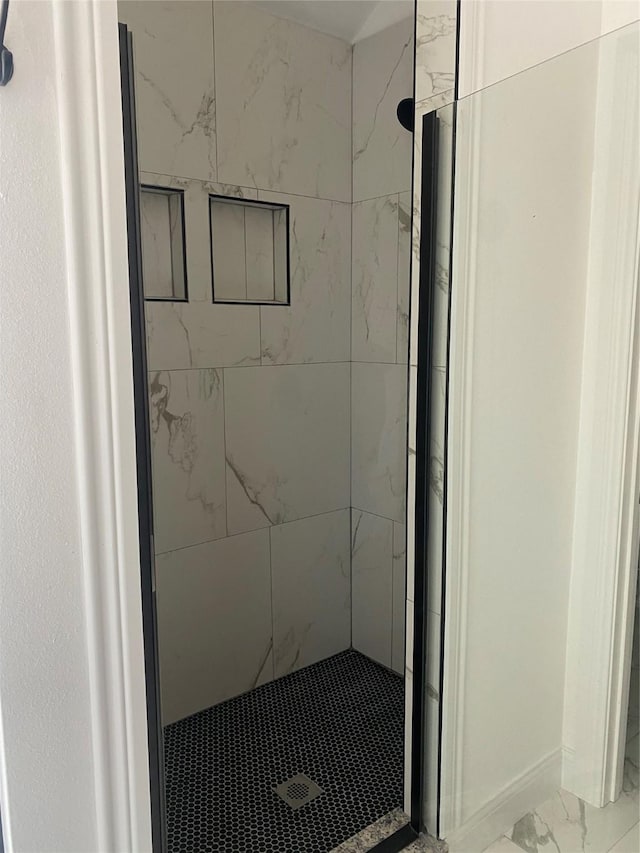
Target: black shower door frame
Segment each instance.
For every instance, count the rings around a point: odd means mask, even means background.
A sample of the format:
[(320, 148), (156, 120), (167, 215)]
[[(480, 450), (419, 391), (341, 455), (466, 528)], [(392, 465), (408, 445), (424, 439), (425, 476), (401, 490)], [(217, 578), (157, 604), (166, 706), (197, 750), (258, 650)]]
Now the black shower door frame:
[[(427, 564), (429, 521), (429, 450), (431, 435), (430, 416), (432, 393), (432, 379), (438, 155), (438, 117), (433, 111), (422, 118), (421, 227), (418, 328), (418, 353), (416, 415), (415, 549), (413, 665), (413, 685), (411, 711), (410, 822), (377, 845), (370, 853), (397, 853), (415, 840), (424, 826), (425, 778), (424, 768), (427, 750), (436, 750), (439, 765), (440, 744), (426, 744), (426, 641), (428, 630), (428, 603)], [(119, 23), (120, 62), (122, 101), (133, 369), (140, 553), (149, 762), (149, 772), (153, 849), (154, 853), (166, 853), (163, 739), (160, 714), (153, 526), (145, 320), (141, 269), (140, 221), (132, 48), (132, 37), (126, 26)]]

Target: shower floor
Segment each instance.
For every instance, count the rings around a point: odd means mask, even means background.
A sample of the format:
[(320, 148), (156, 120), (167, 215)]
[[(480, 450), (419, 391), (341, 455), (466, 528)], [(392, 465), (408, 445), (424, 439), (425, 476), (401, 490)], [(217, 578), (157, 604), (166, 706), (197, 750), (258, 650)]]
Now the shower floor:
[[(168, 845), (170, 853), (324, 853), (402, 804), (404, 679), (351, 649), (164, 728)], [(318, 784), (324, 793), (295, 811), (273, 792), (274, 787), (301, 772)]]

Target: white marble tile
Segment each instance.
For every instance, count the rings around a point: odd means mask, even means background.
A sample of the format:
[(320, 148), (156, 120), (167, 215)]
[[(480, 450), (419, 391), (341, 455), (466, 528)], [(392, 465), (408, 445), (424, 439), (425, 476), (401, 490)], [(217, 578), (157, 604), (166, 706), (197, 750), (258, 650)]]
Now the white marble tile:
[(209, 214), (209, 194), (237, 198), (257, 199), (257, 192), (250, 188), (144, 172), (140, 172), (140, 182), (146, 185), (179, 189), (184, 192), (185, 248), (186, 256), (188, 297), (190, 302), (212, 302), (210, 221)]
[(456, 0), (419, 0), (416, 21), (416, 84), (415, 97), (417, 102), (454, 88), (456, 53)]
[(416, 102), (415, 106), (416, 114), (421, 116), (451, 104), (455, 101), (455, 89), (452, 88), (440, 93), (432, 95)]
[(214, 300), (247, 300), (247, 274), (246, 249), (245, 208), (239, 205), (211, 200), (211, 244), (213, 287)]
[(397, 306), (396, 329), (396, 363), (407, 364), (409, 359), (409, 321), (410, 299), (411, 229), (411, 192), (399, 194), (398, 201), (398, 252), (397, 275)]
[(260, 363), (260, 322), (258, 306), (215, 305), (211, 303), (173, 303), (147, 302), (145, 306), (147, 341), (147, 356), (149, 369), (155, 371), (159, 370), (256, 365)]
[(247, 207), (245, 211), (247, 286), (247, 299), (261, 301), (268, 300), (273, 301), (275, 297), (274, 269), (274, 238), (273, 213), (269, 208)]
[(186, 299), (185, 259), (183, 240), (183, 206), (182, 195), (178, 193), (160, 192), (147, 189), (140, 192), (140, 229), (143, 285), (145, 298)]
[(356, 203), (352, 208), (353, 243), (352, 266), (352, 360), (357, 361), (396, 363), (396, 331), (398, 304), (398, 195), (391, 195)]
[(393, 364), (353, 363), (352, 368), (352, 503), (360, 509), (401, 522), (405, 522), (406, 452), (406, 411), (407, 373), (406, 366)]
[(407, 601), (406, 605), (405, 626), (405, 669), (404, 688), (405, 692), (404, 749), (404, 809), (409, 812), (411, 808), (411, 758), (412, 736), (413, 700), (413, 644), (414, 622), (414, 607), (412, 602)]
[(391, 667), (393, 589), (392, 585), (393, 561), (393, 521), (353, 508), (351, 521), (352, 631), (352, 644), (354, 648), (387, 667)]
[(416, 452), (416, 414), (417, 392), (417, 367), (410, 365), (408, 379), (409, 398), (408, 403), (407, 446), (407, 484), (406, 488), (407, 524), (407, 553), (406, 557), (407, 573), (407, 597), (410, 601), (414, 601), (415, 557), (415, 504)]
[(394, 522), (393, 539), (392, 609), (392, 629), (391, 666), (396, 672), (403, 674), (405, 665), (405, 639), (406, 583), (406, 525)]
[(529, 853), (543, 853), (551, 841), (557, 853), (574, 853), (579, 850), (588, 853), (602, 853), (609, 850), (616, 840), (622, 838), (638, 821), (640, 805), (636, 778), (636, 787), (621, 794), (617, 801), (599, 809), (564, 791), (559, 791), (535, 811), (524, 816), (508, 835), (517, 846)]
[(260, 200), (290, 204), (290, 246), (291, 306), (266, 306), (261, 308), (262, 364), (290, 364), (349, 361), (349, 316), (351, 272), (351, 231), (350, 206), (342, 203), (273, 193), (259, 192)]
[(119, 0), (118, 19), (128, 25), (133, 34), (138, 134), (138, 157), (141, 170), (211, 180), (216, 180), (215, 151), (216, 147), (213, 48), (213, 17), (211, 3), (187, 0), (160, 2), (153, 0)]
[(270, 14), (258, 4), (234, 2), (214, 2), (215, 39), (217, 142), (219, 179), (232, 183), (249, 184), (260, 188), (345, 201), (351, 201), (351, 48), (346, 42)]
[(158, 553), (226, 536), (224, 440), (224, 413), (222, 375), (215, 369), (151, 372), (149, 381), (155, 548)]
[[(492, 843), (483, 853), (521, 853), (522, 848), (516, 846), (507, 836), (502, 836)], [(464, 853), (464, 851), (458, 851), (455, 846), (449, 849), (449, 853)]]
[(610, 853), (638, 853), (640, 850), (640, 823), (637, 823), (611, 848)]
[(268, 531), (256, 531), (159, 555), (156, 561), (159, 651), (163, 724), (167, 724), (239, 694), (273, 678), (269, 536)]
[(349, 527), (350, 511), (345, 509), (303, 519), (271, 528), (271, 547), (275, 673), (277, 677), (316, 662), (350, 647), (350, 590)]
[(227, 369), (224, 376), (227, 455), (228, 525), (230, 533), (276, 524), (349, 506), (349, 363)]
[(400, 125), (396, 113), (398, 102), (413, 95), (413, 18), (400, 22), (356, 44), (354, 48), (353, 69), (353, 200), (357, 201), (409, 190), (411, 181), (411, 134)]
[(424, 789), (424, 812), (426, 825), (433, 833), (438, 822), (437, 803), (438, 781), (438, 769), (437, 750), (432, 747), (438, 744), (440, 734), (439, 729), (439, 702), (431, 694), (427, 687), (427, 697), (425, 711), (426, 718), (425, 723), (427, 743), (426, 760), (424, 767), (425, 780)]
[(427, 614), (427, 633), (426, 666), (427, 694), (435, 701), (439, 701), (440, 686), (441, 628), (442, 623), (440, 615), (433, 611), (429, 610)]

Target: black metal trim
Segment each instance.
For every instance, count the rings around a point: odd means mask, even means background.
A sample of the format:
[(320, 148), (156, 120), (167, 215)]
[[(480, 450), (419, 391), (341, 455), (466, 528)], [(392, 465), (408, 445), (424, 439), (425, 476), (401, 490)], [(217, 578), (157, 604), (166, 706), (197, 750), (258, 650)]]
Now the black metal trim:
[(418, 834), (410, 824), (408, 823), (369, 850), (369, 853), (398, 853), (418, 838)]
[(429, 471), (431, 430), (433, 307), (435, 283), (435, 263), (437, 194), (438, 117), (433, 111), (422, 118), (421, 219), (416, 410), (415, 553), (415, 589), (413, 669), (411, 800), (411, 825), (418, 834), (423, 828), (423, 809), (425, 789), (424, 770), (426, 751), (431, 745), (426, 742), (425, 726), (426, 718), (426, 674), (425, 670), (428, 621), (428, 569), (427, 564), (429, 520)]
[[(217, 305), (244, 305), (282, 307), (291, 306), (290, 244), (290, 205), (286, 203), (277, 203), (254, 199), (247, 199), (240, 197), (209, 193), (209, 235), (212, 302)], [(237, 300), (215, 299), (215, 282), (213, 258), (212, 220), (211, 209), (211, 199), (217, 199), (229, 203), (234, 203), (241, 206), (266, 207), (275, 210), (284, 210), (286, 222), (286, 301), (250, 300)]]
[(9, 7), (9, 0), (1, 0), (0, 7), (0, 86), (6, 86), (12, 78), (14, 69), (13, 55), (9, 49), (4, 45), (4, 39)]
[(461, 6), (462, 0), (456, 0), (456, 23), (455, 46), (454, 85), (454, 103), (459, 99), (459, 82), (460, 50), (461, 14)]
[(132, 46), (132, 37), (125, 25), (119, 24), (119, 41), (122, 107), (128, 251), (136, 448), (136, 470), (138, 490), (138, 516), (146, 696), (152, 835), (153, 852), (160, 853), (166, 849), (164, 786), (164, 758), (159, 696), (159, 680), (157, 650), (157, 630), (154, 573), (153, 522), (147, 371), (146, 341), (140, 233), (139, 189), (135, 113), (135, 101)]
[[(182, 260), (184, 283), (184, 297), (164, 297), (144, 296), (145, 301), (150, 302), (168, 302), (185, 303), (189, 301), (187, 257), (185, 215), (185, 192), (183, 189), (151, 184), (141, 184), (139, 186), (139, 192), (149, 191), (167, 195), (169, 194), (176, 195), (180, 198), (180, 214), (182, 238)], [(143, 293), (144, 295), (144, 284), (141, 267), (141, 274)]]

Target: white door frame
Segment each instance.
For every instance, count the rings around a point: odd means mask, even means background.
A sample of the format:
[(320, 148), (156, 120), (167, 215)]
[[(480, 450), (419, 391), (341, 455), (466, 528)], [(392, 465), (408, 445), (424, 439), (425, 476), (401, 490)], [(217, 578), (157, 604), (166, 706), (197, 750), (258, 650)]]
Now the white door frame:
[(92, 705), (93, 752), (98, 850), (144, 852), (152, 849), (139, 549), (132, 362), (120, 74), (116, 0), (53, 1), (58, 108), (61, 131), (60, 141), (75, 411), (85, 595), (90, 688)]
[(638, 303), (640, 238), (638, 214), (640, 209), (640, 107), (638, 103), (640, 24), (630, 33), (604, 36), (601, 45), (596, 122), (589, 273), (586, 309), (572, 565), (568, 627), (563, 742), (563, 787), (597, 807), (616, 799), (621, 789), (638, 555), (640, 482), (638, 463), (640, 428), (640, 307)]
[[(86, 610), (92, 642), (89, 652), (94, 724), (95, 773), (100, 850), (150, 851), (151, 836), (142, 623), (139, 578), (131, 342), (128, 302), (127, 249), (116, 0), (86, 0), (72, 3), (54, 0), (65, 211), (76, 398), (76, 423), (82, 464), (79, 488), (83, 496), (82, 536), (86, 571)], [(635, 577), (632, 568), (637, 555), (638, 437), (640, 426), (638, 351), (638, 299), (624, 287), (630, 247), (638, 245), (638, 233), (619, 215), (609, 226), (616, 240), (615, 255), (622, 265), (603, 292), (590, 294), (584, 364), (597, 366), (584, 372), (583, 425), (579, 455), (579, 500), (575, 530), (575, 557), (569, 637), (566, 722), (566, 785), (589, 801), (603, 803), (615, 796), (620, 776), (620, 735), (624, 721), (623, 702), (630, 655), (629, 617), (633, 603)], [(630, 121), (629, 88), (621, 87), (610, 145), (622, 145), (621, 122)], [(609, 184), (621, 194), (635, 185), (623, 176), (632, 154), (627, 148), (615, 161)], [(592, 769), (587, 775), (577, 770), (585, 764)], [(578, 658), (590, 666), (573, 666)], [(602, 449), (596, 461), (593, 446)]]

